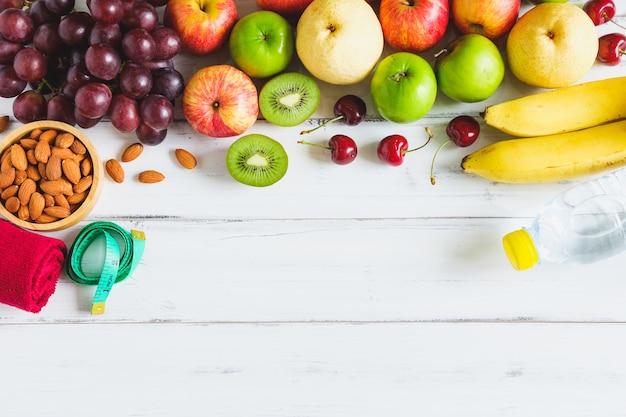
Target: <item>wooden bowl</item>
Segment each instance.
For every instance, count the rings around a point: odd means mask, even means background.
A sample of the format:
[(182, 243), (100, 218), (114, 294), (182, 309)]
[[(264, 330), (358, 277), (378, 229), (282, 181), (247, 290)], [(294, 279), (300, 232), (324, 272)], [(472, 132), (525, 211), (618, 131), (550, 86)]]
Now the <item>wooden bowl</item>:
[[(39, 231), (50, 231), (64, 229), (74, 225), (86, 217), (98, 200), (102, 186), (103, 169), (98, 153), (90, 141), (80, 130), (66, 123), (46, 120), (28, 123), (10, 132), (0, 143), (0, 214), (8, 220), (22, 228)], [(12, 169), (15, 173), (15, 178), (11, 184), (7, 186), (12, 176)], [(43, 143), (37, 149), (38, 142), (48, 142), (48, 151)], [(15, 155), (10, 155), (15, 148)], [(67, 158), (75, 161), (66, 162)], [(35, 219), (30, 215), (31, 210)]]

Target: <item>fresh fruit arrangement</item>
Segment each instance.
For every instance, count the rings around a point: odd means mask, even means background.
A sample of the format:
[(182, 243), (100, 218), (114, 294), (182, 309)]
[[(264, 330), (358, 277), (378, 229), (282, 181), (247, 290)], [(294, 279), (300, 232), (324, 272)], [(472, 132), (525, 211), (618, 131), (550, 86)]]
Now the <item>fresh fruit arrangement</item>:
[[(588, 0), (582, 7), (566, 2), (537, 2), (520, 16), (521, 0), (481, 0), (477, 2), (433, 0), (414, 2), (347, 0), (257, 0), (258, 10), (239, 16), (236, 0), (87, 0), (87, 11), (75, 10), (73, 0), (7, 0), (0, 8), (0, 96), (13, 99), (13, 117), (20, 122), (47, 119), (61, 120), (87, 129), (105, 118), (121, 133), (134, 133), (142, 146), (162, 143), (174, 119), (178, 99), (185, 120), (197, 133), (213, 138), (239, 137), (229, 148), (228, 172), (237, 180), (247, 185), (268, 186), (285, 176), (288, 161), (283, 146), (266, 136), (245, 134), (260, 117), (277, 128), (297, 126), (314, 116), (322, 100), (321, 84), (342, 86), (333, 108), (334, 117), (300, 133), (307, 134), (337, 122), (349, 127), (361, 123), (367, 115), (366, 98), (371, 99), (373, 113), (393, 125), (415, 123), (429, 113), (440, 96), (458, 103), (478, 103), (494, 96), (503, 81), (507, 67), (515, 78), (527, 85), (550, 90), (486, 106), (480, 114), (485, 125), (519, 137), (538, 138), (549, 135), (585, 137), (573, 133), (625, 118), (621, 94), (625, 81), (621, 77), (578, 84), (594, 63), (618, 66), (626, 43), (626, 35), (619, 32), (598, 36), (596, 26), (615, 22), (616, 6), (612, 0)], [(431, 166), (432, 184), (435, 158), (447, 142), (462, 147), (474, 145), (480, 126), (472, 115), (451, 119), (446, 131), (450, 139), (435, 150)], [(355, 161), (359, 138), (341, 133), (330, 137), (325, 144), (300, 139), (299, 143), (329, 149), (333, 163), (344, 165)], [(407, 138), (392, 131), (378, 144), (377, 154), (382, 163), (400, 166), (409, 150)], [(174, 57), (180, 53), (198, 58), (198, 69), (185, 80), (174, 66)], [(201, 56), (226, 52), (232, 61), (203, 66)], [(362, 97), (348, 90), (357, 83), (367, 83), (370, 97)], [(195, 167), (198, 162), (181, 152), (185, 168)], [(463, 172), (484, 172), (471, 167), (469, 156), (463, 162)], [(543, 141), (516, 141), (518, 147)], [(152, 173), (145, 182), (156, 182), (158, 176)], [(112, 163), (114, 175), (120, 178), (120, 169)], [(160, 24), (158, 7), (164, 7)], [(535, 178), (552, 178), (538, 173)]]

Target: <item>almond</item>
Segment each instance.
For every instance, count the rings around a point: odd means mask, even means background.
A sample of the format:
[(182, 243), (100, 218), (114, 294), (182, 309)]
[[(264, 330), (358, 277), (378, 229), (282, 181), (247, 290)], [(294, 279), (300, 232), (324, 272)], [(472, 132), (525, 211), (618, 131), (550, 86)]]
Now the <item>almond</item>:
[(45, 213), (43, 213), (35, 219), (36, 222), (42, 224), (50, 223), (54, 222), (58, 220), (58, 218), (51, 216)]
[(60, 179), (62, 177), (63, 173), (61, 164), (62, 160), (60, 156), (53, 154), (49, 158), (45, 168), (45, 175), (47, 179), (52, 181)]
[(15, 175), (14, 184), (19, 185), (27, 178), (27, 174), (26, 171), (22, 170), (16, 170)]
[(73, 159), (64, 159), (61, 164), (63, 173), (68, 180), (73, 184), (77, 184), (81, 177), (80, 166), (79, 162)]
[(13, 167), (19, 170), (26, 170), (27, 164), (28, 166), (28, 161), (26, 157), (26, 152), (20, 144), (16, 143), (11, 146), (11, 160)]
[(37, 189), (37, 185), (32, 179), (28, 178), (23, 181), (19, 188), (18, 195), (19, 200), (22, 205), (26, 205), (29, 203), (31, 196)]
[(37, 128), (30, 132), (30, 138), (37, 140), (38, 140), (40, 136), (43, 132), (41, 129)]
[(57, 218), (64, 218), (68, 217), (71, 213), (70, 209), (65, 207), (57, 206), (52, 206), (44, 208), (44, 213), (50, 216)]
[(11, 213), (16, 213), (21, 205), (19, 200), (17, 196), (13, 196), (8, 198), (5, 202), (5, 208)]
[(41, 179), (41, 176), (38, 169), (36, 165), (29, 165), (26, 170), (27, 177), (32, 179), (37, 182)]
[(26, 150), (34, 149), (38, 142), (37, 140), (30, 138), (24, 138), (19, 141), (21, 146)]
[(45, 200), (42, 194), (38, 192), (34, 192), (31, 196), (29, 203), (29, 212), (30, 216), (33, 220), (37, 220), (38, 217), (42, 214), (45, 207)]
[(148, 184), (162, 182), (165, 178), (165, 176), (161, 173), (155, 170), (146, 170), (139, 173), (138, 178), (139, 182)]
[(51, 180), (45, 181), (40, 183), (40, 187), (43, 192), (49, 194), (53, 196), (60, 194), (69, 195), (73, 194), (72, 184), (68, 181), (62, 178), (57, 180)]
[(92, 171), (92, 162), (90, 158), (85, 158), (80, 162), (80, 166), (81, 174), (84, 176), (90, 175)]
[(36, 165), (38, 162), (35, 156), (35, 152), (34, 149), (28, 149), (26, 153), (27, 159), (30, 165)]
[(45, 207), (47, 207), (55, 205), (55, 203), (54, 196), (51, 195), (47, 193), (44, 193), (43, 195), (45, 203)]
[(124, 181), (125, 175), (124, 171), (120, 163), (115, 159), (109, 159), (105, 164), (106, 171), (112, 180), (118, 183), (122, 183)]
[(36, 160), (43, 163), (47, 163), (48, 160), (51, 154), (51, 149), (49, 143), (45, 141), (39, 140), (39, 141), (34, 150)]
[(27, 205), (20, 205), (17, 211), (17, 216), (20, 220), (27, 221), (28, 221), (29, 217), (30, 217), (29, 210)]
[(10, 146), (2, 155), (0, 158), (0, 172), (2, 172), (13, 167), (11, 159), (11, 155), (10, 148), (11, 150)]
[(73, 205), (82, 203), (86, 198), (88, 194), (86, 190), (81, 192), (76, 192), (70, 196), (67, 197), (66, 200), (70, 205)]
[(62, 132), (64, 133), (59, 133), (56, 137), (54, 142), (56, 147), (65, 148), (70, 148), (73, 143), (75, 139), (73, 135), (72, 134), (67, 132)]
[(9, 116), (7, 115), (2, 115), (4, 116), (0, 116), (0, 133), (1, 133), (5, 131), (8, 125), (9, 121)]
[(188, 151), (181, 148), (175, 149), (175, 156), (181, 166), (187, 169), (192, 169), (196, 167), (197, 161), (194, 155)]
[(84, 155), (87, 153), (87, 149), (85, 145), (78, 139), (75, 138), (70, 148), (74, 153), (80, 155)]
[(61, 194), (57, 194), (59, 195), (55, 195), (54, 198), (55, 203), (54, 205), (62, 207), (69, 209), (70, 208), (70, 204), (65, 196), (66, 195)]
[(0, 196), (1, 199), (6, 201), (9, 198), (16, 195), (18, 191), (19, 187), (18, 185), (10, 185), (9, 187), (5, 188), (2, 192)]
[(56, 146), (51, 147), (51, 154), (55, 154), (59, 156), (62, 159), (67, 159), (74, 158), (77, 156), (76, 155), (72, 150), (68, 148), (64, 148)]
[(0, 189), (3, 189), (13, 184), (15, 177), (16, 169), (12, 167), (4, 171), (0, 172)]
[(122, 154), (121, 159), (122, 162), (129, 162), (134, 160), (138, 157), (140, 156), (143, 151), (144, 147), (143, 144), (139, 143), (135, 143), (130, 145), (126, 148)]
[(83, 192), (87, 190), (91, 187), (93, 181), (93, 177), (90, 175), (81, 178), (79, 182), (75, 185), (73, 187), (73, 193), (79, 193)]
[[(40, 133), (37, 138), (40, 142), (45, 142), (49, 144), (50, 144), (55, 140), (57, 135), (57, 131), (53, 129), (49, 129)], [(31, 134), (31, 138), (33, 138), (32, 132)]]

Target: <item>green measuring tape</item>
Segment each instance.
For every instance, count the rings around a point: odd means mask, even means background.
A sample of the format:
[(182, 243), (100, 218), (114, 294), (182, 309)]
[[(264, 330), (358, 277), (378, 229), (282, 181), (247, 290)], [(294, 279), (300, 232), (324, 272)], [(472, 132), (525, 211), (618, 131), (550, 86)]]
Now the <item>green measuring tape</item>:
[[(106, 300), (114, 284), (123, 280), (129, 276), (139, 263), (145, 247), (145, 234), (141, 231), (131, 229), (130, 233), (115, 223), (110, 222), (98, 221), (89, 224), (82, 229), (69, 250), (65, 267), (67, 275), (72, 281), (82, 285), (97, 285), (92, 304), (91, 314), (104, 314)], [(94, 258), (102, 257), (102, 250), (104, 250), (104, 258), (94, 261)], [(93, 253), (96, 249), (100, 249), (98, 254)]]

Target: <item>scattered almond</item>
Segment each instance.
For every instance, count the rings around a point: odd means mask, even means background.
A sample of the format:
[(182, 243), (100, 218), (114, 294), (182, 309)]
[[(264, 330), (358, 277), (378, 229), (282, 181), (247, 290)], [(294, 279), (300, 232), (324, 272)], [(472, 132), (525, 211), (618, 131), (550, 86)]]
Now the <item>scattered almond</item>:
[(194, 155), (188, 151), (181, 148), (175, 149), (175, 156), (181, 166), (187, 169), (192, 169), (196, 167), (197, 161)]
[(139, 143), (133, 143), (126, 148), (122, 154), (121, 159), (122, 162), (129, 162), (134, 160), (140, 156), (143, 151), (144, 148), (143, 144)]
[(9, 116), (7, 115), (2, 115), (4, 116), (0, 116), (0, 133), (1, 133), (5, 131), (8, 125), (9, 121)]
[(106, 161), (105, 166), (106, 171), (112, 180), (118, 183), (122, 183), (124, 181), (125, 175), (124, 171), (120, 163), (115, 159), (110, 159)]
[(139, 173), (138, 178), (139, 182), (148, 184), (162, 182), (165, 178), (165, 176), (161, 173), (155, 170), (146, 170)]

